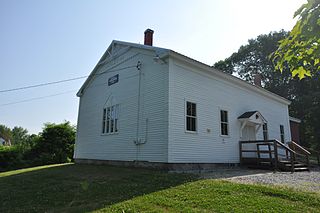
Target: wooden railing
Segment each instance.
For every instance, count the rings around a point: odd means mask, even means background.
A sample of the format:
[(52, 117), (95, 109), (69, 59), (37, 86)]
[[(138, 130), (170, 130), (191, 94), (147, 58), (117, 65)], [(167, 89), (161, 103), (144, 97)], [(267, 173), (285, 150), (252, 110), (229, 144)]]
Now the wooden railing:
[[(285, 161), (289, 161), (291, 166), (291, 171), (294, 172), (295, 161), (298, 159), (304, 162), (309, 168), (309, 158), (310, 152), (309, 152), (301, 147), (297, 148), (302, 151), (300, 153), (294, 150), (293, 149), (277, 140), (257, 140), (255, 141), (239, 141), (240, 160), (240, 164), (244, 164), (250, 160), (251, 158), (251, 162), (259, 163), (262, 159), (266, 160), (268, 158), (261, 158), (260, 154), (263, 152), (264, 154), (268, 154), (269, 158), (270, 166), (277, 170), (279, 169), (279, 163)], [(255, 149), (244, 149), (243, 146), (245, 144), (256, 144)], [(268, 150), (261, 151), (258, 147), (263, 145), (268, 146)], [(249, 157), (244, 157), (244, 153), (255, 153), (254, 157)]]
[(304, 157), (305, 157), (307, 165), (309, 166), (310, 165), (310, 161), (309, 157), (311, 154), (312, 153), (305, 148), (301, 146), (295, 142), (293, 141), (289, 141), (291, 142), (288, 142), (289, 147), (297, 153), (303, 156)]
[(289, 146), (294, 150), (297, 152), (300, 152), (308, 154), (311, 157), (309, 158), (314, 157), (312, 158), (316, 159), (317, 164), (320, 165), (320, 152), (309, 148), (304, 147), (300, 145), (293, 141), (291, 141), (290, 143), (289, 141)]

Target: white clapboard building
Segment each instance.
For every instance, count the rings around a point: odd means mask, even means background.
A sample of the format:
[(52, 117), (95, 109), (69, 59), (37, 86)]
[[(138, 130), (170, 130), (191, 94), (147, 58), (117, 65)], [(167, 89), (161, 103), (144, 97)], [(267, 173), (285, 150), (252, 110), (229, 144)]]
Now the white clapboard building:
[(277, 139), (284, 142), (291, 140), (288, 109), (289, 101), (258, 86), (250, 84), (236, 77), (213, 68), (207, 65), (169, 49), (152, 46), (153, 31), (149, 29), (145, 31), (144, 45), (119, 41), (112, 42), (77, 94), (80, 99), (75, 150), (74, 156), (77, 162), (103, 162), (112, 164), (141, 165), (168, 168), (174, 168), (193, 165), (199, 166), (204, 165), (239, 164), (239, 140), (250, 140)]

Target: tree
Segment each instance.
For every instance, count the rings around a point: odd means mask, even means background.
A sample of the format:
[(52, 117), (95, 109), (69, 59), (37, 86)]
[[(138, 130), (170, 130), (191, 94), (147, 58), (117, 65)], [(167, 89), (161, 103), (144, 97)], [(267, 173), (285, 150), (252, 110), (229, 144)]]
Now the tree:
[(228, 58), (224, 60), (219, 61), (213, 65), (214, 67), (230, 74), (235, 73), (243, 79), (251, 83), (253, 82), (254, 76), (258, 73), (262, 75), (262, 83), (265, 88), (282, 96), (287, 97), (289, 93), (289, 89), (288, 85), (291, 78), (290, 72), (287, 70), (283, 71), (283, 75), (279, 72), (274, 72), (275, 68), (269, 56), (273, 52), (277, 49), (279, 41), (285, 38), (289, 34), (283, 30), (278, 32), (271, 32), (268, 34), (259, 35), (257, 38), (248, 40), (248, 44), (243, 45), (239, 48), (238, 52), (234, 53)]
[(234, 53), (229, 57), (214, 64), (214, 67), (229, 73), (233, 73), (245, 80), (252, 83), (255, 74), (259, 73), (263, 75), (262, 82), (262, 86), (266, 89), (292, 101), (292, 103), (289, 107), (290, 115), (301, 119), (301, 141), (304, 146), (320, 149), (320, 118), (320, 72), (314, 74), (314, 78), (305, 78), (300, 80), (296, 77), (292, 77), (290, 70), (286, 68), (282, 70), (282, 73), (277, 70), (272, 61), (268, 56), (278, 48), (278, 41), (284, 39), (288, 34), (283, 31), (279, 32), (272, 32), (266, 35), (259, 35), (257, 38), (249, 40), (248, 44), (244, 45), (239, 48), (238, 52)]
[(65, 122), (60, 124), (49, 123), (45, 124), (45, 125), (39, 139), (35, 146), (32, 150), (33, 157), (39, 156), (40, 164), (57, 163), (62, 163), (67, 162), (71, 160), (73, 156), (74, 145), (75, 141), (75, 135), (76, 131), (74, 126), (72, 126), (69, 122)]
[(276, 68), (280, 70), (281, 72), (285, 69), (289, 69), (293, 76), (299, 75), (300, 80), (306, 76), (313, 76), (320, 72), (320, 4), (320, 0), (308, 0), (308, 3), (304, 4), (295, 12), (294, 17), (299, 17), (297, 22), (287, 37), (281, 41), (278, 48), (271, 56)]
[(12, 144), (15, 145), (21, 145), (25, 143), (26, 143), (26, 142), (28, 135), (28, 130), (21, 127), (19, 127), (15, 126), (11, 131), (12, 137)]

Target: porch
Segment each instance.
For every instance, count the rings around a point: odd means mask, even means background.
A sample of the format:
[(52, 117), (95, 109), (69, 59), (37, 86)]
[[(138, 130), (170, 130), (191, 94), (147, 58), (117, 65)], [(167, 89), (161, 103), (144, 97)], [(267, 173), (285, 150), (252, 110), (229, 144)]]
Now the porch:
[(245, 165), (249, 167), (265, 169), (271, 169), (275, 170), (296, 172), (297, 171), (309, 171), (310, 165), (310, 160), (309, 160), (311, 153), (307, 150), (298, 144), (293, 141), (289, 142), (285, 144), (277, 140), (250, 140), (246, 141), (239, 141), (240, 161), (240, 165)]

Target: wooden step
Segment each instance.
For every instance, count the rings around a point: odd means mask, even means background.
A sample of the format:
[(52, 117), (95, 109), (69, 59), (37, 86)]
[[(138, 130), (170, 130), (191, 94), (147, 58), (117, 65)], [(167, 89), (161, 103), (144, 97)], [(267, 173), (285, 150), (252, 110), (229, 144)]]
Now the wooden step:
[[(305, 164), (300, 163), (296, 163), (295, 162), (294, 167), (298, 167), (296, 168), (301, 167), (307, 167), (307, 165)], [(284, 164), (286, 166), (287, 166), (291, 167), (291, 163), (286, 164), (288, 163)]]
[(297, 168), (294, 168), (295, 173), (296, 172), (303, 171), (309, 171), (309, 168), (307, 167), (301, 167)]

